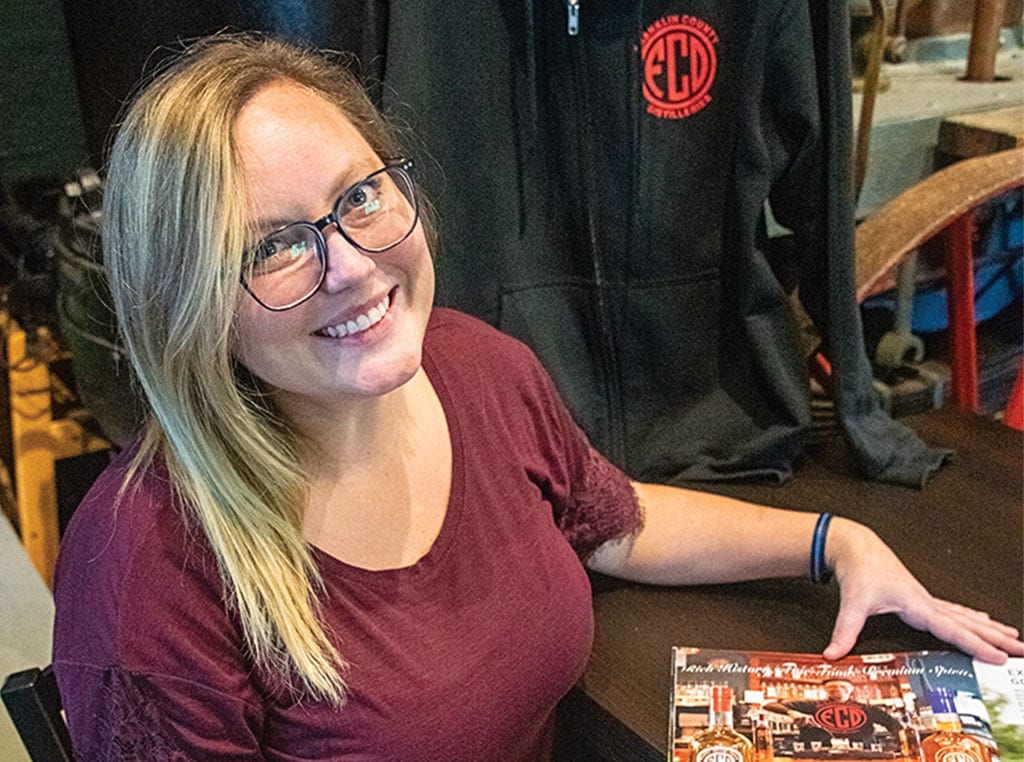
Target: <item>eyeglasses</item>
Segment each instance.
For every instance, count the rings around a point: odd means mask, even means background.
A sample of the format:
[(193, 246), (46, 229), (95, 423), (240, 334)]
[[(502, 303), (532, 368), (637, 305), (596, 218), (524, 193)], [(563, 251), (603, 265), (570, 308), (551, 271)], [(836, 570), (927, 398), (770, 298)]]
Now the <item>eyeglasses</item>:
[(376, 171), (344, 191), (335, 202), (331, 213), (313, 222), (301, 221), (288, 224), (272, 232), (246, 253), (241, 276), (241, 284), (266, 310), (283, 311), (294, 307), (309, 299), (320, 287), (326, 277), (328, 245), (323, 231), (332, 223), (349, 243), (366, 253), (380, 253), (400, 244), (411, 234), (418, 220), (418, 207), (415, 188), (409, 173), (413, 166), (411, 160), (400, 160)]

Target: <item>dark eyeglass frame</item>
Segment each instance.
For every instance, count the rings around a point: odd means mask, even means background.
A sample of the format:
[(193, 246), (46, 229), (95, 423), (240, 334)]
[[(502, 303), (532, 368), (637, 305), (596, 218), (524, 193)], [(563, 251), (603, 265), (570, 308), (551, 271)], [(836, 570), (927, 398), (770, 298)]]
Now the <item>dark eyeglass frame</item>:
[[(240, 275), (240, 282), (248, 293), (265, 309), (275, 312), (282, 312), (293, 308), (310, 299), (321, 287), (325, 279), (327, 271), (326, 257), (328, 252), (328, 244), (323, 231), (332, 224), (347, 242), (361, 251), (371, 254), (382, 253), (404, 242), (415, 229), (419, 219), (419, 206), (417, 189), (411, 174), (414, 164), (411, 159), (399, 158), (386, 161), (385, 166), (375, 171), (343, 190), (333, 204), (330, 212), (320, 219), (313, 221), (302, 220), (288, 223), (266, 234), (252, 251), (246, 253), (246, 258), (266, 239), (295, 226), (302, 226), (311, 228), (316, 238), (315, 252), (320, 263), (320, 275), (316, 283), (306, 295), (284, 306), (271, 306), (262, 301), (246, 281), (244, 267)], [(356, 242), (340, 222), (338, 211), (343, 202), (353, 190), (386, 172), (393, 172), (397, 170), (407, 183), (412, 195), (409, 199), (413, 212), (413, 218), (408, 230), (401, 238), (383, 247), (375, 248), (366, 247)]]

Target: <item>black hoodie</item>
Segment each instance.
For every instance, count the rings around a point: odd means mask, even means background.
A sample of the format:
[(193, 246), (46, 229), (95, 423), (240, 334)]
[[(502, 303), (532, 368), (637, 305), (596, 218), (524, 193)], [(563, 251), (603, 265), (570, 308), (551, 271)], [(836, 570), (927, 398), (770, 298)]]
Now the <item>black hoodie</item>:
[(633, 478), (664, 482), (751, 477), (786, 479), (805, 448), (810, 427), (809, 396), (802, 343), (785, 290), (769, 265), (765, 232), (766, 202), (779, 222), (793, 231), (801, 300), (818, 325), (833, 367), (839, 419), (862, 473), (881, 480), (919, 486), (945, 457), (887, 416), (873, 391), (854, 292), (849, 39), (846, 3), (842, 0), (580, 0), (579, 34), (567, 34), (567, 3), (557, 0), (477, 0), (469, 4), (425, 0), (391, 4), (385, 74), (389, 104), (411, 107), (409, 120), (440, 168), (424, 179), (440, 218), (439, 301), (477, 315), (530, 344), (546, 366), (577, 419), (599, 449)]

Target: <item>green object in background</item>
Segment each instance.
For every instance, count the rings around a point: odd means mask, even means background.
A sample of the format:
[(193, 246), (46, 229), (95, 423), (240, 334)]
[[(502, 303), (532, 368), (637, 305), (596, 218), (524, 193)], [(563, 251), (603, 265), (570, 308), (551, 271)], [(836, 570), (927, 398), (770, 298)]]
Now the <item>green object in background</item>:
[(1015, 724), (1005, 722), (1000, 718), (1003, 707), (1010, 703), (1006, 697), (1000, 695), (995, 697), (985, 697), (984, 702), (989, 712), (993, 736), (998, 748), (1001, 762), (1024, 762), (1024, 729)]
[(69, 51), (64, 16), (58, 0), (4, 0), (0, 5), (0, 171), (7, 182), (35, 176), (67, 177), (87, 160), (83, 126)]

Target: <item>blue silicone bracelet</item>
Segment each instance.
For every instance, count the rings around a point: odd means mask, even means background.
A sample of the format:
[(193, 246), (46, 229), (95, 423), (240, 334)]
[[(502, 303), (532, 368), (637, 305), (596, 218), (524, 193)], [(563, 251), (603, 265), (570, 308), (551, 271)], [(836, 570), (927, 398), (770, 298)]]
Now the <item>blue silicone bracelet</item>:
[(821, 513), (818, 518), (813, 532), (810, 556), (810, 578), (813, 583), (823, 585), (829, 583), (832, 577), (832, 571), (828, 568), (825, 558), (825, 547), (828, 529), (832, 516), (828, 513)]

